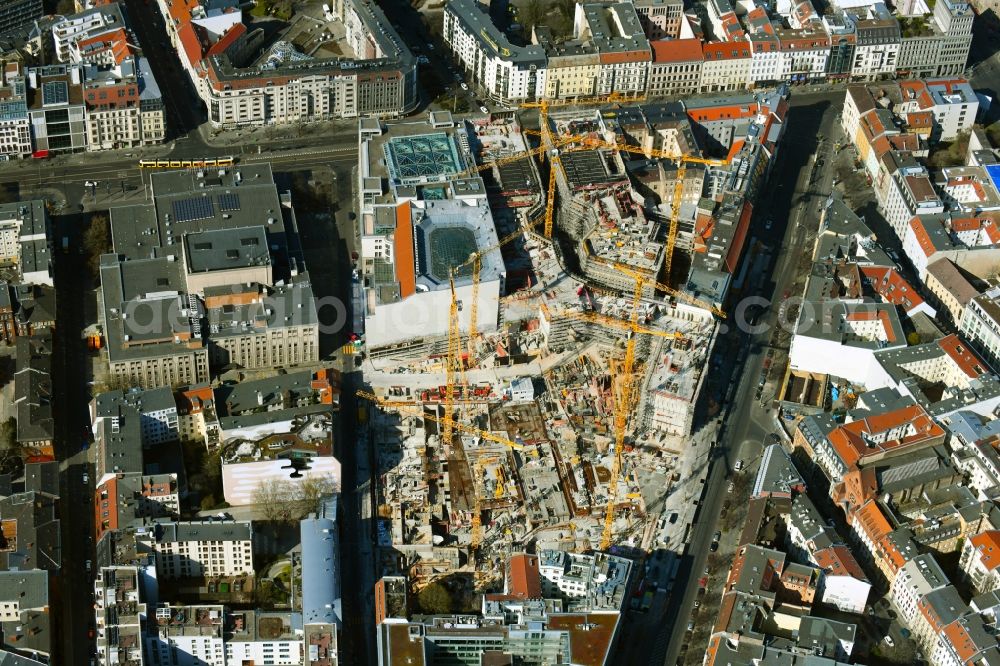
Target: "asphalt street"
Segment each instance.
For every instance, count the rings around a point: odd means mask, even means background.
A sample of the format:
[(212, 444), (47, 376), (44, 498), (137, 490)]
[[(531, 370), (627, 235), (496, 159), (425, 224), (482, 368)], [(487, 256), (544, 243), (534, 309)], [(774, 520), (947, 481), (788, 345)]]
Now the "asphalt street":
[[(88, 403), (89, 358), (80, 335), (84, 325), (86, 301), (91, 294), (83, 257), (75, 252), (59, 254), (54, 262), (54, 276), (57, 293), (57, 325), (55, 334), (52, 372), (54, 397), (53, 408), (55, 423), (55, 454), (60, 461), (62, 561), (58, 598), (60, 606), (54, 614), (58, 617), (60, 642), (51, 663), (78, 666), (89, 663), (94, 641), (87, 634), (93, 626), (93, 616), (88, 611), (92, 606), (92, 574), (86, 570), (86, 561), (94, 561), (93, 522), (93, 469), (88, 460), (89, 451), (82, 450), (89, 428)], [(66, 217), (55, 223), (55, 233), (69, 236), (75, 241), (80, 233), (74, 219)], [(89, 478), (84, 482), (85, 471)]]
[[(736, 331), (729, 331), (731, 344), (718, 344), (719, 353), (728, 354), (722, 367), (734, 386), (725, 406), (721, 436), (710, 457), (710, 468), (700, 508), (675, 581), (674, 592), (665, 605), (662, 616), (648, 623), (659, 628), (659, 633), (646, 641), (638, 637), (631, 642), (648, 647), (640, 653), (647, 656), (641, 660), (617, 660), (619, 664), (675, 664), (684, 645), (697, 591), (697, 581), (707, 561), (712, 534), (717, 529), (722, 504), (726, 495), (725, 486), (739, 458), (748, 464), (747, 474), (754, 474), (754, 462), (760, 454), (765, 436), (775, 431), (773, 411), (762, 408), (754, 398), (757, 378), (761, 370), (769, 337), (781, 309), (775, 304), (769, 308), (763, 320), (768, 324), (765, 331), (752, 335)], [(786, 132), (777, 161), (769, 181), (774, 187), (771, 196), (762, 197), (763, 203), (755, 215), (755, 235), (780, 247), (772, 263), (770, 276), (758, 276), (759, 294), (773, 301), (782, 298), (793, 282), (797, 260), (812, 249), (807, 240), (814, 232), (820, 209), (832, 185), (832, 169), (824, 170), (815, 182), (810, 183), (814, 152), (832, 150), (830, 138), (819, 142), (819, 136), (832, 137), (843, 99), (843, 91), (828, 91), (812, 94), (796, 94), (793, 90)], [(768, 233), (760, 227), (767, 218), (774, 219), (774, 227)], [(702, 655), (705, 645), (691, 645), (688, 650)]]

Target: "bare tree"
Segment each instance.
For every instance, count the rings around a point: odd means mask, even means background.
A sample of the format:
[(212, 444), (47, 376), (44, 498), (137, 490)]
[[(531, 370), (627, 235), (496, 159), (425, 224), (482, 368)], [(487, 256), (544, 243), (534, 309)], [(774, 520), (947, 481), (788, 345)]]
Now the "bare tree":
[(297, 485), (297, 512), (299, 520), (313, 513), (317, 513), (323, 501), (337, 491), (337, 484), (331, 475), (308, 477)]
[(260, 482), (253, 495), (254, 503), (262, 508), (265, 518), (273, 522), (289, 522), (292, 518), (292, 499), (289, 495), (288, 481), (273, 479)]
[(300, 520), (310, 514), (318, 511), (323, 500), (337, 491), (337, 484), (331, 475), (304, 478), (296, 482), (284, 479), (274, 479), (262, 481), (254, 492), (253, 499), (255, 504), (261, 507), (267, 520), (275, 522), (287, 522)]

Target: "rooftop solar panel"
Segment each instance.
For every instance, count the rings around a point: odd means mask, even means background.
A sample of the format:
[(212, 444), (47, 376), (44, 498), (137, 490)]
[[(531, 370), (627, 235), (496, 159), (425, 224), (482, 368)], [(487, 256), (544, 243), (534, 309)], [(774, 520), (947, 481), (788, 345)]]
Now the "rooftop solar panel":
[(68, 87), (66, 81), (50, 81), (42, 84), (42, 93), (43, 105), (67, 104), (68, 100)]
[(181, 200), (176, 200), (172, 202), (172, 209), (174, 217), (177, 222), (184, 222), (207, 219), (214, 217), (214, 208), (212, 200), (207, 197), (197, 197)]
[(230, 193), (218, 195), (218, 202), (220, 211), (227, 212), (240, 210), (240, 200), (238, 194)]

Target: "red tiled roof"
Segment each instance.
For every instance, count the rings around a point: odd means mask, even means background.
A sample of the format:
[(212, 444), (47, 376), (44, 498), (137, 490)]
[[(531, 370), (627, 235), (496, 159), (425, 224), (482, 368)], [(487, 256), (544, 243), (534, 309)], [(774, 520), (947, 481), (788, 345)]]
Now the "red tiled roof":
[[(871, 455), (914, 446), (935, 438), (943, 438), (945, 433), (919, 405), (910, 405), (895, 410), (871, 416), (839, 426), (830, 433), (828, 439), (838, 455), (847, 467), (853, 467), (864, 457)], [(901, 438), (889, 439), (880, 443), (867, 436), (883, 433), (898, 428), (908, 426), (912, 433)]]
[(910, 221), (909, 225), (922, 251), (926, 257), (930, 257), (937, 252), (937, 251), (931, 239), (924, 226), (923, 220), (916, 215)]
[(976, 378), (988, 373), (987, 365), (977, 354), (960, 340), (956, 334), (952, 334), (936, 342), (942, 349), (962, 371), (966, 375), (971, 378)]
[(751, 52), (749, 46), (743, 42), (711, 42), (703, 44), (703, 53), (706, 60), (729, 60), (742, 58), (747, 59), (751, 58)]
[(987, 570), (993, 570), (1000, 567), (1000, 531), (996, 530), (988, 530), (975, 535), (970, 539), (971, 545), (977, 552), (980, 560)]
[(910, 284), (893, 268), (870, 266), (859, 266), (861, 273), (870, 280), (875, 291), (887, 302), (904, 308), (907, 312), (924, 303), (922, 298)]
[(538, 557), (534, 555), (522, 554), (512, 555), (509, 561), (509, 593), (513, 596), (520, 599), (538, 599), (542, 597), (538, 564)]
[(223, 53), (231, 46), (242, 36), (247, 32), (246, 26), (242, 23), (236, 23), (228, 29), (220, 39), (207, 51), (206, 56), (210, 56), (219, 55)]
[(971, 661), (980, 650), (967, 631), (965, 623), (958, 619), (945, 626), (943, 630), (943, 634), (962, 664), (970, 663)]
[(813, 556), (818, 566), (824, 570), (827, 575), (849, 576), (858, 580), (868, 581), (860, 566), (846, 546), (838, 545), (816, 551)]
[(854, 511), (854, 517), (856, 522), (874, 544), (879, 542), (886, 535), (892, 531), (892, 527), (878, 505), (874, 500), (870, 500)]
[(889, 313), (884, 310), (880, 309), (875, 311), (866, 311), (862, 310), (851, 312), (845, 315), (845, 321), (868, 321), (879, 320), (882, 325), (885, 337), (888, 342), (896, 342), (896, 337), (891, 324)]
[(400, 287), (400, 297), (404, 299), (416, 293), (414, 244), (410, 202), (400, 203), (396, 208), (396, 225), (394, 239), (394, 262), (396, 277)]
[(201, 42), (192, 23), (186, 21), (178, 29), (177, 34), (188, 60), (193, 66), (197, 63), (201, 61), (203, 52)]
[(675, 39), (673, 40), (658, 40), (650, 42), (653, 49), (653, 63), (664, 63), (702, 61), (704, 57), (700, 39)]
[(906, 118), (906, 122), (909, 127), (915, 129), (932, 129), (934, 117), (932, 112), (928, 111), (917, 111), (907, 114)]

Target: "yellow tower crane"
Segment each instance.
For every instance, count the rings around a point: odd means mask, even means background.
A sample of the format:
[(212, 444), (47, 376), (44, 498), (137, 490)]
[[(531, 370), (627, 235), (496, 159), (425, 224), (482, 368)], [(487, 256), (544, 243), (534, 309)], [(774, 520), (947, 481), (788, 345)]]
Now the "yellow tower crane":
[(549, 162), (550, 166), (549, 177), (546, 199), (546, 206), (544, 218), (545, 223), (544, 228), (544, 234), (545, 238), (552, 238), (554, 218), (554, 207), (557, 179), (557, 169), (561, 167), (561, 161), (558, 155), (551, 153)]
[(692, 163), (702, 164), (708, 166), (726, 166), (730, 163), (730, 159), (721, 159), (705, 158), (689, 154), (671, 153), (654, 149), (648, 149), (619, 142), (604, 142), (586, 138), (585, 143), (590, 145), (643, 155), (648, 158), (656, 158), (676, 161), (678, 166), (671, 205), (671, 215), (665, 256), (664, 273), (668, 282), (672, 273), (672, 261), (678, 231), (680, 208), (683, 196), (684, 179), (686, 175), (687, 164)]
[(474, 480), (472, 491), (473, 497), (473, 507), (471, 525), (471, 548), (474, 553), (477, 551), (482, 541), (481, 502), (479, 488), (481, 487), (485, 490), (483, 478), (484, 467), (489, 463), (499, 461), (499, 458), (495, 456), (487, 456), (477, 459), (472, 465)]
[(665, 278), (669, 283), (672, 273), (672, 260), (675, 247), (679, 224), (680, 209), (683, 197), (684, 183), (684, 179), (686, 175), (686, 162), (682, 161), (678, 164), (673, 195), (673, 199), (671, 205), (671, 215), (664, 260), (664, 274)]
[(513, 450), (526, 451), (534, 455), (538, 454), (533, 448), (488, 431), (480, 429), (457, 420), (448, 415), (440, 416), (426, 412), (420, 407), (408, 402), (392, 401), (381, 398), (367, 391), (360, 390), (355, 393), (360, 398), (365, 399), (384, 409), (394, 409), (436, 422), (442, 425), (450, 424), (452, 429), (481, 437), (485, 440), (504, 445)]
[(708, 310), (720, 318), (726, 318), (726, 313), (718, 307), (697, 298), (685, 292), (680, 291), (654, 280), (647, 275), (629, 266), (616, 262), (606, 262), (618, 270), (628, 275), (634, 279), (644, 284), (649, 283), (658, 290), (670, 295), (678, 299)]
[(451, 444), (453, 432), (453, 422), (450, 418), (454, 415), (455, 394), (455, 377), (456, 367), (461, 365), (461, 343), (458, 313), (458, 303), (455, 290), (454, 279), (454, 270), (450, 277), (451, 299), (449, 312), (448, 335), (448, 342), (446, 362), (446, 394), (444, 398), (445, 412), (448, 419), (443, 424), (442, 440), (447, 445)]
[(474, 353), (474, 349), (478, 335), (478, 298), (482, 263), (481, 262), (482, 256), (502, 247), (535, 227), (546, 218), (539, 217), (500, 239), (497, 243), (473, 253), (465, 262), (454, 267), (454, 273), (468, 265), (472, 264), (472, 293), (470, 311), (470, 321), (468, 346), (471, 360)]
[(541, 145), (537, 147), (499, 158), (479, 165), (473, 166), (465, 170), (461, 175), (467, 175), (487, 170), (494, 167), (498, 167), (545, 153), (549, 149), (570, 143), (580, 141), (584, 138), (582, 135), (568, 135), (551, 140), (552, 145)]
[(558, 316), (573, 319), (586, 321), (600, 325), (627, 331), (634, 333), (650, 335), (658, 337), (680, 340), (686, 338), (681, 332), (674, 332), (652, 329), (639, 326), (633, 327), (630, 322), (607, 315), (593, 312), (567, 311), (565, 312), (560, 312)]
[[(620, 378), (618, 395), (614, 398), (613, 424), (615, 441), (612, 465), (608, 491), (609, 497), (605, 512), (604, 526), (599, 548), (604, 551), (610, 546), (617, 494), (618, 480), (621, 473), (624, 442), (630, 409), (637, 336), (632, 334), (626, 342), (625, 356)], [(629, 325), (634, 329), (638, 328), (639, 304), (642, 292), (642, 280), (636, 279)]]

